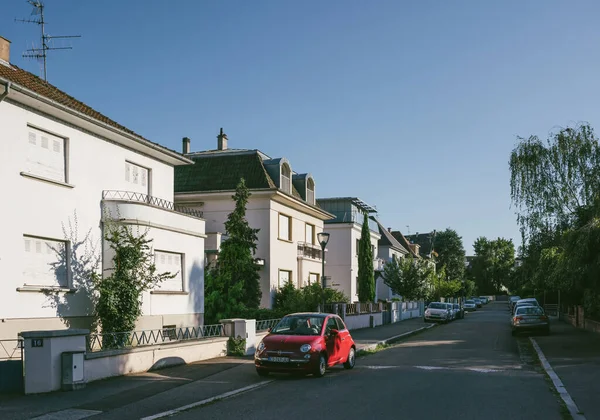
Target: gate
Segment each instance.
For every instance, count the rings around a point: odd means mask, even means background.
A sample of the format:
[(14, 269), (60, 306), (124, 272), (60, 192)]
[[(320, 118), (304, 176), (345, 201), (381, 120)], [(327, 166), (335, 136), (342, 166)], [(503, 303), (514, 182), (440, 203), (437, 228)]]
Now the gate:
[(24, 389), (23, 354), (23, 338), (16, 339), (4, 339), (0, 340), (0, 394), (5, 393), (23, 393)]

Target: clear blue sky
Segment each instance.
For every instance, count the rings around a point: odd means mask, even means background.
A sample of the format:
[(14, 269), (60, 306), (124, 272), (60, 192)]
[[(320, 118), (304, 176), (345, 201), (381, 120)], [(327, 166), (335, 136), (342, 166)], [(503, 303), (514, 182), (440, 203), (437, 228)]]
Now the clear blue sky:
[[(545, 138), (550, 130), (585, 120), (597, 127), (600, 110), (599, 94), (600, 82), (600, 2), (591, 0), (572, 2), (543, 0), (519, 1), (334, 1), (252, 0), (226, 1), (190, 0), (137, 0), (117, 1), (45, 0), (49, 35), (81, 34), (83, 38), (68, 42), (74, 50), (50, 52), (48, 81), (149, 139), (180, 151), (182, 136), (192, 137), (192, 150), (214, 149), (219, 128), (223, 126), (232, 148), (257, 148), (274, 157), (286, 156), (296, 171), (314, 174), (318, 197), (357, 196), (377, 208), (384, 225), (413, 233), (453, 227), (462, 236), (468, 254), (477, 236), (512, 238), (521, 244), (514, 212), (510, 207), (508, 158), (518, 136), (536, 134)], [(38, 26), (15, 23), (13, 19), (27, 17), (32, 9), (25, 0), (1, 0), (0, 35), (12, 40), (12, 62), (39, 75), (39, 65), (20, 56), (38, 37)]]

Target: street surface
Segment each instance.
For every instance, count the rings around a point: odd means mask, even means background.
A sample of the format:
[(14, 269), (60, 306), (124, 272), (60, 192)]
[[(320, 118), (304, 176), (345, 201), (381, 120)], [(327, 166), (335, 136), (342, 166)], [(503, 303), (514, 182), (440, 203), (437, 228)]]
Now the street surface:
[(526, 345), (528, 338), (513, 338), (510, 333), (506, 303), (491, 303), (474, 313), (467, 314), (466, 318), (428, 330), (382, 351), (358, 359), (355, 370), (332, 369), (321, 379), (280, 375), (271, 375), (276, 380), (258, 389), (205, 406), (178, 413), (173, 417), (179, 420), (203, 418), (220, 419), (239, 418), (263, 420), (270, 419), (294, 419), (369, 418), (376, 416), (412, 419), (445, 418), (476, 419), (561, 419), (561, 408), (542, 372), (529, 363), (527, 355), (518, 350)]

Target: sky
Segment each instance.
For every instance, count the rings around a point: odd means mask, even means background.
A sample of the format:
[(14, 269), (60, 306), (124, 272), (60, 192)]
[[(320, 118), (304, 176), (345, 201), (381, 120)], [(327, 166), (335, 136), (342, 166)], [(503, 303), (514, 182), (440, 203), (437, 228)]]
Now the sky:
[[(302, 0), (126, 0), (44, 0), (48, 35), (82, 35), (77, 39), (54, 41), (54, 46), (73, 46), (73, 50), (49, 51), (47, 81), (150, 140), (181, 152), (181, 137), (190, 136), (192, 151), (216, 148), (216, 136), (222, 126), (232, 148), (258, 149), (272, 157), (287, 157), (294, 171), (313, 174), (317, 197), (354, 196), (376, 207), (382, 224), (407, 233), (454, 228), (462, 238), (467, 255), (472, 254), (472, 244), (478, 236), (512, 238), (517, 247), (521, 242), (514, 208), (511, 204), (508, 160), (519, 136), (546, 138), (554, 130), (586, 121), (596, 128), (600, 114), (600, 26), (600, 2), (589, 0), (570, 2), (549, 0), (503, 1)], [(11, 63), (40, 76), (39, 62), (20, 57), (24, 50), (39, 45), (39, 26), (15, 22), (15, 18), (29, 18), (32, 7), (24, 0), (0, 0), (0, 35), (11, 41)]]

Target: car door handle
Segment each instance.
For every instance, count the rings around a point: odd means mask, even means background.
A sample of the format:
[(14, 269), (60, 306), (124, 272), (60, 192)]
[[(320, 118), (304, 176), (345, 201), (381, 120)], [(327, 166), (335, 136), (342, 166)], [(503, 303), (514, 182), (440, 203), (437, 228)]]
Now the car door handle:
[(344, 337), (340, 339), (342, 340), (340, 341), (343, 341), (347, 338)]

